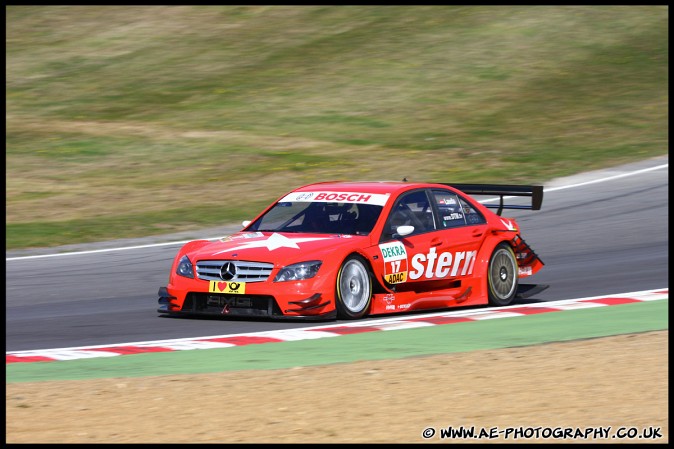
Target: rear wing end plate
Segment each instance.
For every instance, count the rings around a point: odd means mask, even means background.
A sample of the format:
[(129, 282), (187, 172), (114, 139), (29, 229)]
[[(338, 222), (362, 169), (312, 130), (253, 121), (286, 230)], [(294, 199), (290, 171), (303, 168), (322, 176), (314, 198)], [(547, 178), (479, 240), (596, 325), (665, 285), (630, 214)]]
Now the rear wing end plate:
[[(468, 195), (479, 195), (498, 196), (500, 200), (498, 205), (483, 204), (487, 208), (498, 209), (497, 215), (501, 215), (503, 209), (513, 209), (540, 210), (543, 198), (543, 186), (523, 185), (474, 184), (454, 184), (445, 183), (441, 184), (455, 188)], [(531, 197), (531, 205), (504, 204), (504, 197)]]

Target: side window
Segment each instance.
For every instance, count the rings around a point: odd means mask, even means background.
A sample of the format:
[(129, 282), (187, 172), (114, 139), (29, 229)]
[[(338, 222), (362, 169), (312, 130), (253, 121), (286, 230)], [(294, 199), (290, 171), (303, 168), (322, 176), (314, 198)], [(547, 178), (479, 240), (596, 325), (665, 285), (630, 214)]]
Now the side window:
[(420, 190), (406, 194), (396, 201), (387, 220), (382, 236), (382, 240), (390, 240), (399, 226), (408, 225), (414, 226), (414, 232), (410, 235), (414, 235), (435, 230), (435, 222), (432, 208), (425, 191)]
[(476, 209), (466, 200), (460, 197), (459, 197), (461, 205), (467, 224), (471, 225), (474, 224), (482, 224), (486, 223), (486, 220), (482, 214)]
[(437, 205), (440, 217), (440, 222), (443, 229), (453, 228), (466, 225), (466, 218), (457, 195), (449, 191), (435, 190), (433, 192), (433, 197)]

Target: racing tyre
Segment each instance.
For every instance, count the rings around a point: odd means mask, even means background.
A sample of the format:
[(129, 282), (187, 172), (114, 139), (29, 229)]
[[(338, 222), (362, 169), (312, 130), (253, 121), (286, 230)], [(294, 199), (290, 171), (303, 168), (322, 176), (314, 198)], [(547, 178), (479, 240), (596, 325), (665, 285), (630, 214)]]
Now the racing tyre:
[(488, 292), (489, 304), (497, 306), (505, 306), (510, 304), (515, 297), (517, 291), (518, 279), (518, 266), (515, 254), (511, 246), (505, 242), (501, 242), (495, 249), (491, 257), (488, 268)]
[(351, 255), (343, 263), (337, 275), (336, 286), (336, 306), (338, 318), (347, 319), (354, 319), (361, 318), (369, 312), (372, 295), (372, 279), (366, 263), (364, 259), (357, 255)]

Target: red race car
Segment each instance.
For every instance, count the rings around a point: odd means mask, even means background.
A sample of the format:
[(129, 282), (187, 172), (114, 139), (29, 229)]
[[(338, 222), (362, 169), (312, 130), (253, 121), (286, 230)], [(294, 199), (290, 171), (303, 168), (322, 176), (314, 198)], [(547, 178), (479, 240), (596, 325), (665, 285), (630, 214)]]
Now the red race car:
[[(198, 240), (184, 244), (174, 259), (168, 285), (159, 289), (159, 313), (176, 314), (292, 318), (335, 318), (354, 319), (371, 315), (489, 304), (499, 306), (509, 305), (515, 298), (535, 294), (548, 286), (519, 284), (519, 279), (535, 274), (545, 265), (522, 238), (515, 219), (500, 217), (504, 208), (539, 210), (542, 205), (543, 186), (420, 183), (404, 182), (332, 182), (311, 184), (288, 193), (269, 206), (251, 222), (245, 222), (242, 231), (216, 241)], [(525, 205), (503, 202), (512, 197), (529, 197)], [(495, 197), (480, 203), (472, 195), (485, 195)]]

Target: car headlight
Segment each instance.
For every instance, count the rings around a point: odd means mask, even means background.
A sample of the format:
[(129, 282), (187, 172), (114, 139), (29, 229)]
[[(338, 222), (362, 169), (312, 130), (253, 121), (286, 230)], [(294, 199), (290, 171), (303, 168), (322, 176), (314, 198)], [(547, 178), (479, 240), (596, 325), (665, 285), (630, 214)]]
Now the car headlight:
[(308, 261), (290, 265), (282, 268), (276, 276), (273, 282), (278, 282), (302, 280), (313, 278), (317, 273), (322, 263), (321, 261)]
[(194, 273), (193, 266), (191, 262), (187, 256), (183, 256), (180, 261), (176, 270), (176, 274), (185, 277), (190, 278), (194, 278)]

